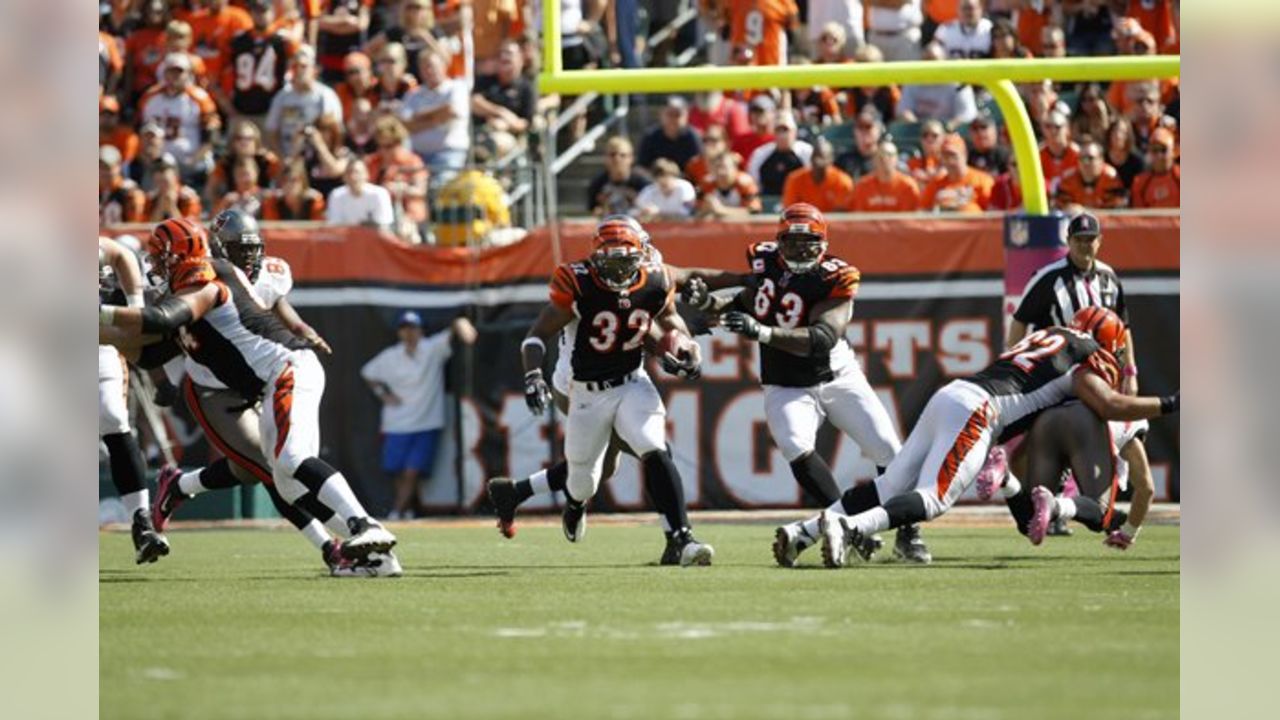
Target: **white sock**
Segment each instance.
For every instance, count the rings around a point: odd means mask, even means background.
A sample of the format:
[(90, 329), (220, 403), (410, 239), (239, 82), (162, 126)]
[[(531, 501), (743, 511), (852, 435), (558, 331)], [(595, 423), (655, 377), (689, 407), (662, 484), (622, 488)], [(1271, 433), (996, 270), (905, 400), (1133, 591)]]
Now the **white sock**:
[(547, 471), (544, 469), (532, 474), (528, 479), (534, 495), (542, 495), (551, 493), (547, 476)]
[(350, 531), (341, 517), (335, 513), (324, 524), (335, 537), (341, 538), (345, 538), (350, 535)]
[(820, 516), (815, 516), (799, 523), (801, 534), (810, 539), (817, 539), (820, 533), (819, 522)]
[(191, 471), (182, 474), (178, 481), (178, 487), (181, 492), (189, 496), (196, 496), (208, 490), (200, 481), (200, 474), (204, 471), (204, 467), (199, 470)]
[(876, 507), (858, 514), (850, 519), (849, 523), (858, 529), (865, 537), (888, 530), (891, 525), (887, 511), (882, 507)]
[(998, 493), (1002, 499), (1007, 499), (1019, 493), (1022, 488), (1020, 480), (1010, 471), (1006, 477), (1005, 483), (999, 488)]
[(128, 516), (131, 520), (136, 512), (141, 509), (149, 510), (150, 505), (149, 498), (149, 491), (145, 488), (138, 491), (124, 495), (120, 499), (124, 506)]
[(354, 495), (342, 473), (336, 472), (325, 481), (317, 494), (319, 500), (344, 520), (366, 517), (367, 513)]
[(1064, 522), (1072, 519), (1076, 516), (1077, 508), (1074, 499), (1059, 497), (1056, 501), (1057, 512), (1056, 517)]
[(325, 543), (329, 541), (330, 537), (323, 527), (318, 521), (313, 519), (304, 527), (300, 531), (306, 539), (314, 545), (318, 549), (323, 549)]

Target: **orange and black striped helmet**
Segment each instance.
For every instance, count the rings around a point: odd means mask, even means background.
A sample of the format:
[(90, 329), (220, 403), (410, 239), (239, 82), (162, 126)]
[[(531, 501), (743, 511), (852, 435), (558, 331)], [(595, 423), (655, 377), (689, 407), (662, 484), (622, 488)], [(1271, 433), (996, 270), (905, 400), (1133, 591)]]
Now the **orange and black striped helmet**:
[(1098, 342), (1101, 347), (1114, 355), (1118, 353), (1124, 345), (1125, 335), (1125, 325), (1116, 313), (1108, 309), (1100, 307), (1086, 307), (1078, 311), (1073, 318), (1071, 324), (1072, 328), (1082, 332), (1087, 332)]
[(792, 203), (784, 209), (780, 217), (776, 238), (783, 260), (792, 272), (804, 272), (815, 268), (821, 261), (827, 250), (827, 223), (821, 211), (810, 203)]
[(622, 219), (609, 218), (599, 224), (593, 238), (593, 248), (590, 260), (598, 275), (614, 290), (626, 288), (634, 281), (647, 254), (643, 229), (637, 222), (630, 218)]
[(156, 225), (147, 241), (147, 252), (155, 269), (167, 271), (171, 268), (185, 261), (208, 257), (210, 253), (208, 236), (206, 231), (198, 222), (183, 218), (170, 218)]

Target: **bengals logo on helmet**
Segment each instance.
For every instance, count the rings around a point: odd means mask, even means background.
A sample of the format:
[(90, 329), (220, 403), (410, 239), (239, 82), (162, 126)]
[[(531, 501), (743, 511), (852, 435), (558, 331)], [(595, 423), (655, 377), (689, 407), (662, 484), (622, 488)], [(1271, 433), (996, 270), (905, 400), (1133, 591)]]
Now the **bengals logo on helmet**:
[(1071, 325), (1073, 329), (1089, 333), (1099, 344), (1102, 348), (1113, 354), (1118, 354), (1123, 347), (1125, 336), (1125, 327), (1118, 315), (1109, 309), (1098, 307), (1086, 307), (1078, 311), (1073, 318)]
[(153, 259), (153, 264), (159, 267), (170, 268), (184, 261), (208, 257), (210, 253), (208, 236), (204, 228), (194, 221), (183, 218), (170, 218), (157, 225), (153, 230), (147, 241), (147, 252)]
[(821, 240), (825, 240), (827, 235), (827, 223), (821, 211), (816, 207), (807, 203), (795, 203), (786, 207), (781, 215), (776, 239), (780, 240), (789, 235), (804, 235), (813, 236)]

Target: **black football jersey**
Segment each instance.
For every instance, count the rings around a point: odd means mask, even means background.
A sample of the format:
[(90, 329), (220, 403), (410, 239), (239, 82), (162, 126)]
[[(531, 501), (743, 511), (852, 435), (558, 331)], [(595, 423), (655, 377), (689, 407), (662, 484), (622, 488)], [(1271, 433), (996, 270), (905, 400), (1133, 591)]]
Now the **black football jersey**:
[[(802, 273), (792, 273), (783, 261), (777, 242), (764, 242), (750, 247), (746, 253), (752, 276), (748, 290), (739, 300), (750, 305), (747, 309), (761, 324), (772, 327), (788, 329), (810, 326), (810, 313), (815, 306), (831, 298), (854, 298), (860, 281), (860, 271), (838, 258), (827, 254), (813, 270)], [(831, 354), (840, 352), (851, 353), (844, 338), (840, 338), (835, 349), (824, 355), (813, 357), (802, 357), (765, 345), (760, 346), (760, 372), (763, 384), (791, 387), (809, 387), (831, 380), (834, 376)]]
[(277, 33), (263, 37), (250, 30), (238, 34), (231, 40), (229, 48), (229, 65), (232, 76), (232, 103), (237, 111), (250, 115), (262, 115), (268, 112), (272, 98), (282, 87), (285, 79), (290, 51), (289, 40)]
[(1081, 369), (1097, 374), (1113, 387), (1118, 387), (1121, 369), (1113, 355), (1100, 347), (1091, 335), (1068, 328), (1055, 326), (1032, 333), (1000, 356), (994, 363), (965, 380), (984, 389), (991, 395), (999, 413), (1003, 441), (1023, 432), (1041, 411), (1058, 404), (1072, 395), (1072, 372)]
[(560, 265), (553, 274), (549, 296), (554, 304), (573, 311), (576, 318), (564, 331), (571, 341), (571, 364), (573, 379), (582, 382), (598, 381), (619, 378), (639, 368), (643, 360), (643, 346), (652, 320), (673, 302), (674, 284), (663, 265), (651, 262), (644, 264), (635, 283), (628, 290), (616, 291), (607, 286), (587, 261)]

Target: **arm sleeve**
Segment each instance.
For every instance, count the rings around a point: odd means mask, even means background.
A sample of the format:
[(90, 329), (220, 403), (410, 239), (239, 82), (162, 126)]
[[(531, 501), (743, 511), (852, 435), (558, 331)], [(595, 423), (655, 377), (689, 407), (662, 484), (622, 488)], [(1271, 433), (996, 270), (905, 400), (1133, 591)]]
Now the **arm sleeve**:
[(578, 289), (576, 280), (571, 269), (567, 266), (562, 265), (556, 269), (550, 284), (549, 299), (556, 306), (567, 310), (571, 309), (576, 298)]

